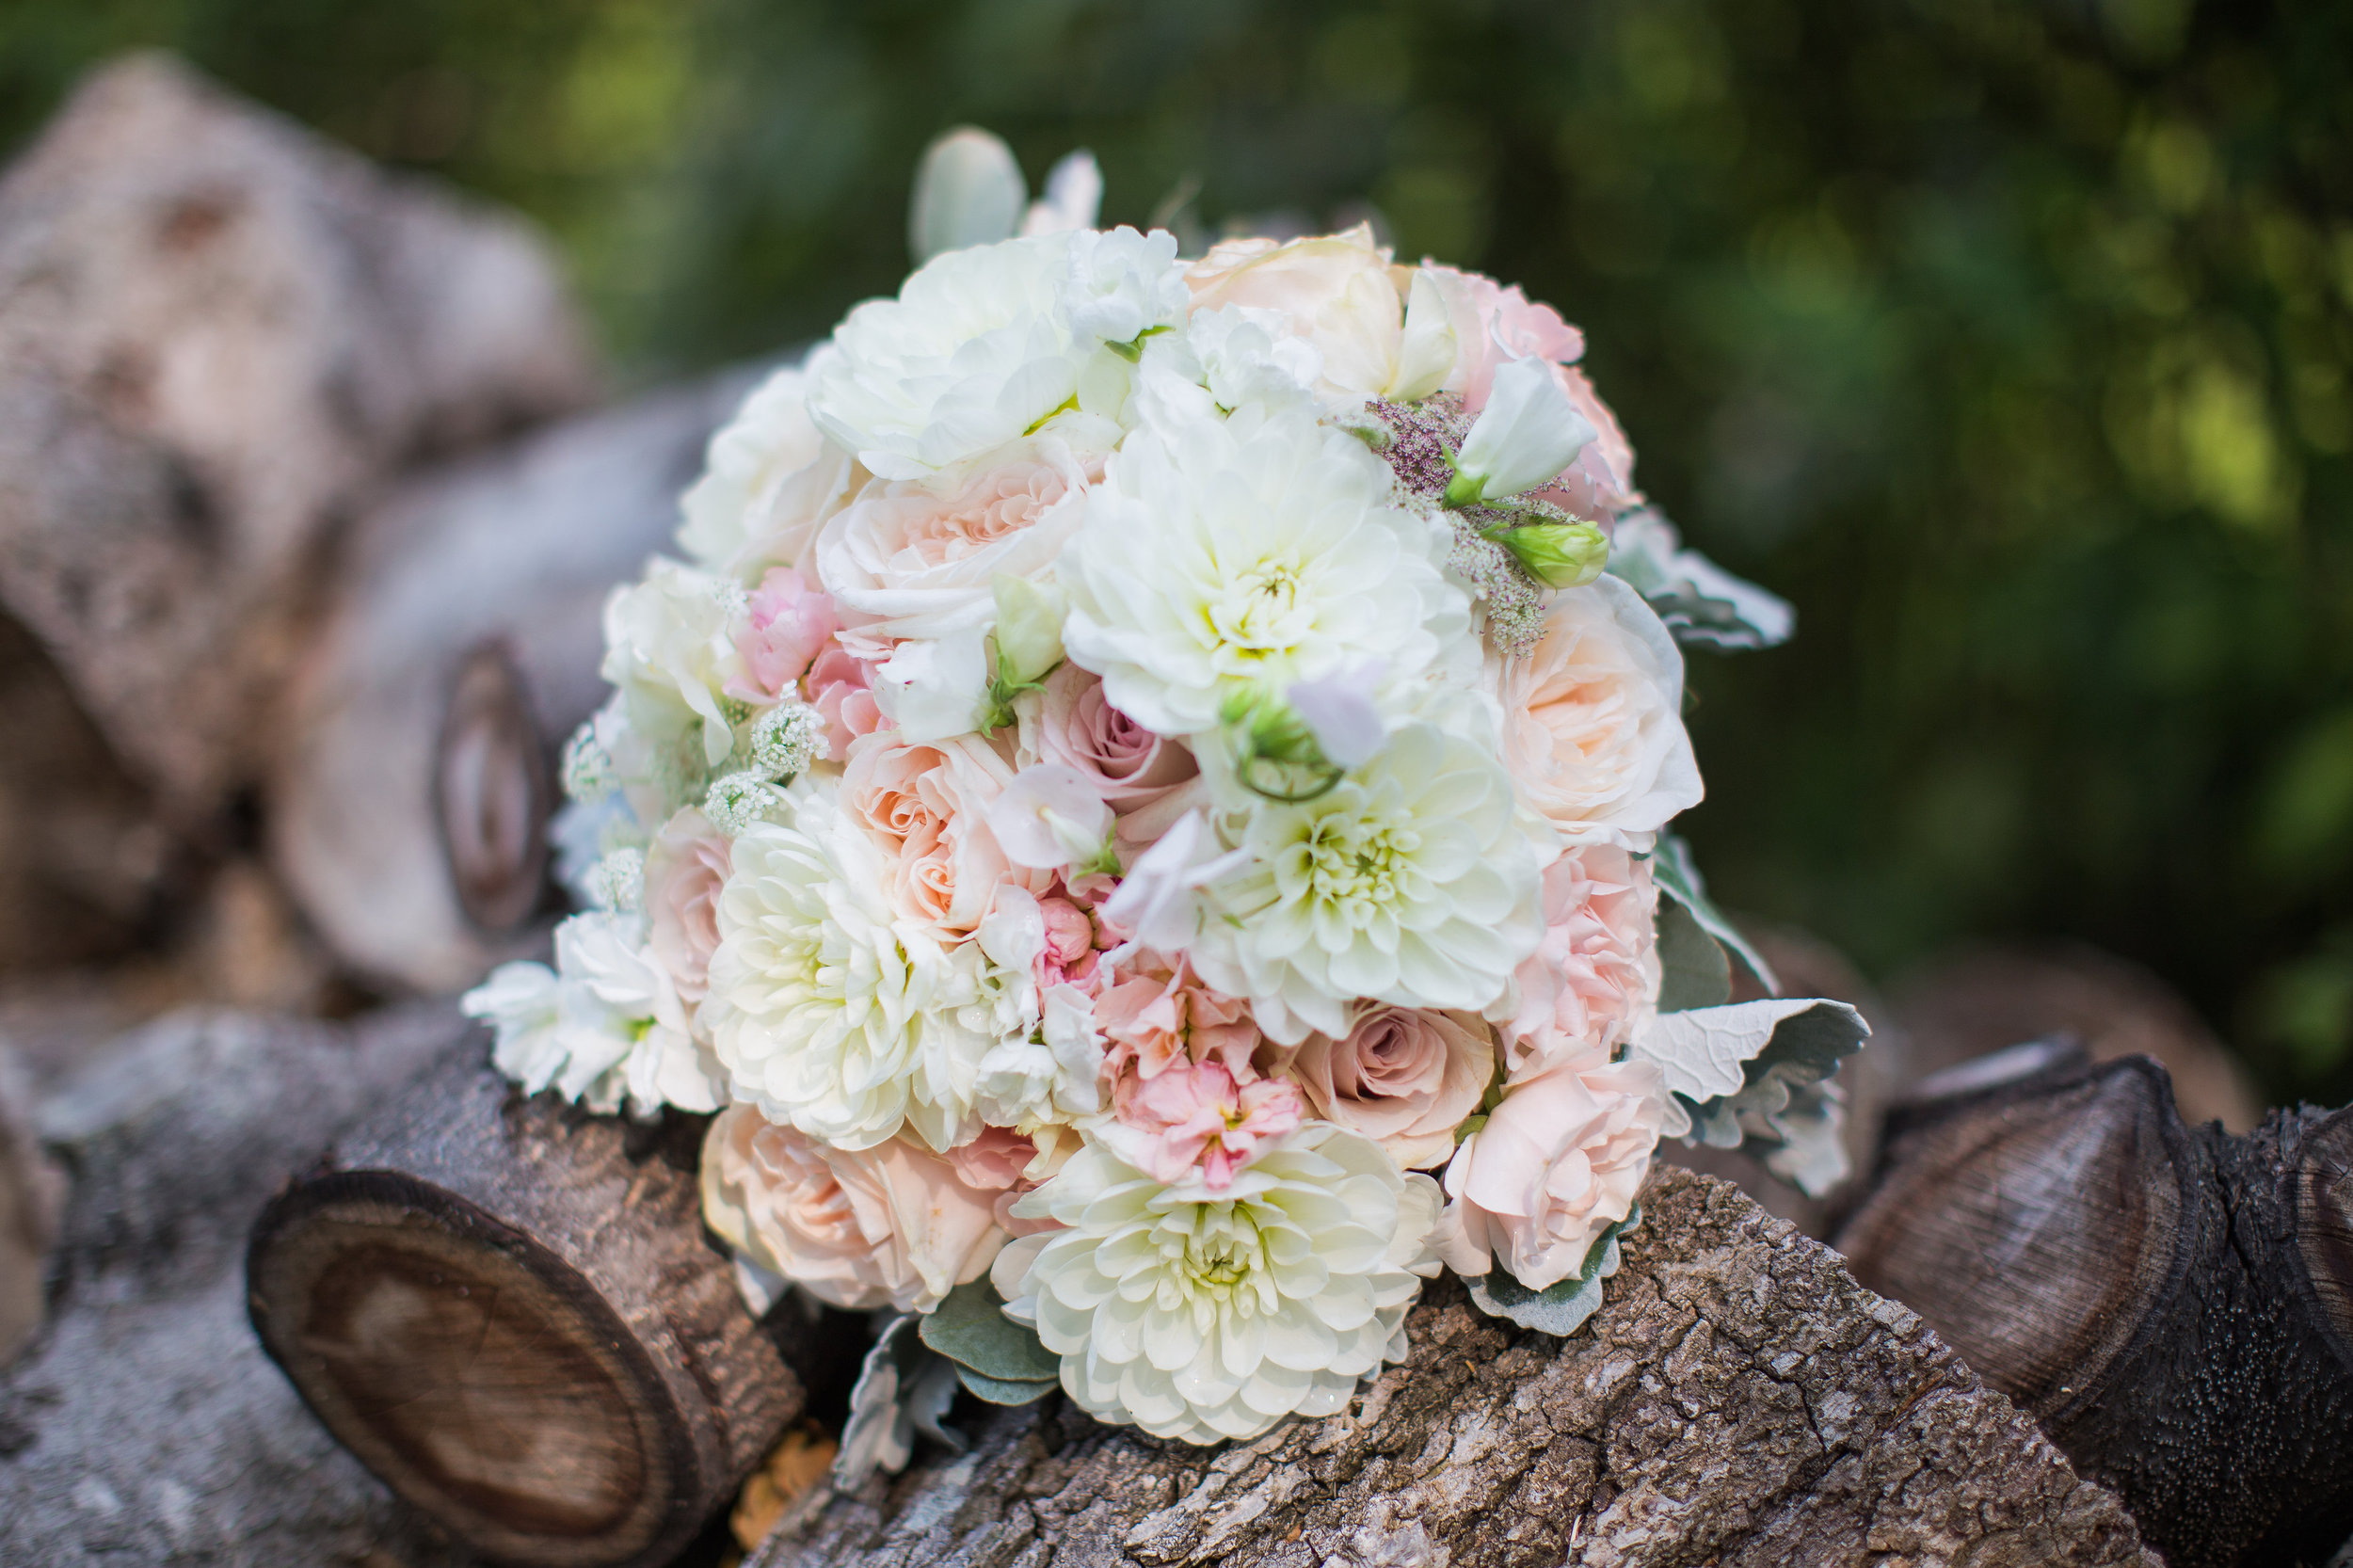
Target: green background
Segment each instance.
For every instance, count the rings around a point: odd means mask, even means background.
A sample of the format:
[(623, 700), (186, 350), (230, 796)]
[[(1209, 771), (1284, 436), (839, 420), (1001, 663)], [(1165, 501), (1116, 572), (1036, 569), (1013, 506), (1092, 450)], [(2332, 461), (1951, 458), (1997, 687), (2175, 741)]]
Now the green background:
[(1200, 220), (1317, 226), (1377, 210), (1399, 246), (1517, 279), (1587, 328), (1591, 367), (1638, 444), (1642, 484), (1701, 547), (1798, 603), (1799, 641), (1771, 654), (1693, 661), (1694, 726), (1712, 796), (1688, 825), (1725, 903), (1818, 930), (1880, 976), (1963, 936), (2079, 936), (2146, 962), (2181, 986), (2281, 1096), (2353, 1094), (2353, 7), (2195, 7), (2186, 0), (1512, 1), (1357, 7), (1218, 0), (892, 0), (836, 7), (735, 0), (14, 0), (0, 11), (0, 145), (21, 144), (87, 66), (120, 49), (158, 43), (364, 152), (521, 206), (557, 235), (625, 378), (640, 383), (805, 340), (904, 270), (904, 198), (921, 145), (959, 120), (1005, 134), (1035, 181), (1069, 147), (1092, 147), (1108, 175), (1107, 221), (1141, 221), (1189, 188)]

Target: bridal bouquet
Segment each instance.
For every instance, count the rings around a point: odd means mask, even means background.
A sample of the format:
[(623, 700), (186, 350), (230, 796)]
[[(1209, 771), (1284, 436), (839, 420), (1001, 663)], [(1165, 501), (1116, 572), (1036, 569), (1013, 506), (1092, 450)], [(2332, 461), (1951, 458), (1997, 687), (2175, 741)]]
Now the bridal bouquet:
[(1787, 607), (1689, 552), (1633, 487), (1631, 448), (1582, 372), (1580, 332), (1515, 287), (1433, 262), (1401, 265), (1366, 227), (1316, 238), (1227, 240), (1188, 258), (1169, 232), (1093, 228), (1092, 165), (1073, 164), (1021, 226), (1012, 204), (751, 393), (684, 499), (680, 551), (614, 593), (604, 615), (611, 700), (568, 747), (561, 839), (589, 907), (557, 928), (553, 966), (508, 964), (469, 997), (507, 1075), (603, 1111), (714, 1112), (704, 1157), (705, 1215), (761, 1305), (788, 1286), (838, 1307), (894, 1309), (890, 1334), (984, 1399), (1015, 1403), (1060, 1387), (1095, 1416), (1203, 1444), (1337, 1410), (1404, 1345), (1404, 1317), (1426, 1279), (1450, 1269), (1483, 1309), (1564, 1334), (1593, 1309), (1661, 1135), (1753, 1145), (1787, 1177), (1817, 1189), (1841, 1175), (1833, 1068), (1864, 1033), (1850, 1008), (1812, 1000), (1729, 1001), (1736, 973), (1767, 969), (1709, 904), (1670, 821), (1703, 796), (1682, 714), (1682, 643), (1753, 648), (1787, 633)]

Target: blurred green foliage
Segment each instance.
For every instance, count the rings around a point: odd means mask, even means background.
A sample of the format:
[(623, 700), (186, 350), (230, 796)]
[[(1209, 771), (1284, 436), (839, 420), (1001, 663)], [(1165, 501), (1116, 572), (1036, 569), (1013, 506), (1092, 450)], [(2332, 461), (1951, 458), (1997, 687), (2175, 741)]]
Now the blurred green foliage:
[(804, 340), (902, 273), (906, 187), (920, 146), (959, 120), (1006, 134), (1035, 178), (1068, 147), (1092, 146), (1108, 174), (1107, 219), (1137, 222), (1191, 190), (1193, 213), (1309, 225), (1376, 209), (1406, 256), (1431, 252), (1521, 281), (1588, 328), (1591, 366), (1638, 443), (1646, 487), (1704, 549), (1798, 602), (1801, 637), (1773, 654), (1695, 662), (1693, 721), (1713, 792), (1690, 830), (1727, 903), (1817, 928), (1881, 973), (1957, 936), (2072, 934), (2141, 959), (2181, 984), (2282, 1094), (2353, 1095), (2353, 9), (2139, 0), (1461, 0), (1349, 7), (1295, 0), (884, 0), (844, 6), (755, 0), (16, 0), (0, 14), (0, 140), (29, 136), (78, 71), (118, 48), (159, 43), (381, 159), (431, 170), (534, 213), (559, 236), (622, 364), (646, 378)]

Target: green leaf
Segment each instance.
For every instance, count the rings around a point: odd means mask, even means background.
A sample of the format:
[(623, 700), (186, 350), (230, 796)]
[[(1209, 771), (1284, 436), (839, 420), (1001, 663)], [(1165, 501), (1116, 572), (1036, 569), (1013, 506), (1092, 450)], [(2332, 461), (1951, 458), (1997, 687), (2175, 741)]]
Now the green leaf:
[(1000, 1380), (987, 1377), (958, 1362), (955, 1366), (956, 1375), (966, 1389), (984, 1401), (1000, 1405), (1016, 1406), (1033, 1402), (1055, 1391), (1059, 1384), (1058, 1381), (1038, 1382)]
[(1004, 1315), (1002, 1300), (985, 1276), (954, 1288), (933, 1312), (920, 1319), (919, 1331), (925, 1345), (986, 1379), (1000, 1383), (1054, 1382), (1060, 1377), (1060, 1360), (1041, 1344), (1033, 1331)]
[(1688, 907), (1671, 899), (1659, 906), (1657, 922), (1657, 947), (1664, 976), (1657, 1009), (1667, 1013), (1721, 1005), (1730, 1000), (1732, 982), (1731, 961), (1723, 947), (1705, 931)]
[(1769, 967), (1737, 929), (1706, 898), (1704, 882), (1692, 860), (1688, 843), (1673, 834), (1661, 834), (1651, 857), (1654, 878), (1660, 892), (1687, 910), (1705, 932), (1733, 954), (1771, 991), (1778, 991), (1778, 983)]
[(1475, 1304), (1483, 1312), (1548, 1335), (1566, 1336), (1580, 1328), (1604, 1302), (1603, 1281), (1615, 1275), (1620, 1264), (1619, 1237), (1638, 1227), (1642, 1216), (1638, 1204), (1624, 1221), (1610, 1226), (1594, 1241), (1579, 1275), (1559, 1282), (1542, 1291), (1530, 1291), (1499, 1266), (1482, 1276), (1465, 1276), (1464, 1281)]

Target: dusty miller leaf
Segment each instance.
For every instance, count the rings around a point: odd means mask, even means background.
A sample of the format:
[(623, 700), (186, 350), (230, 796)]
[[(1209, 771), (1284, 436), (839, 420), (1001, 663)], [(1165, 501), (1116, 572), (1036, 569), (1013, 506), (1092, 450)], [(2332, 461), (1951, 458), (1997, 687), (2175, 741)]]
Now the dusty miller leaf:
[(963, 1386), (976, 1397), (989, 1403), (1012, 1406), (1034, 1402), (1059, 1388), (1059, 1381), (1010, 1381), (988, 1378), (968, 1367), (957, 1364), (955, 1373)]
[(1619, 1266), (1619, 1237), (1639, 1225), (1642, 1214), (1637, 1204), (1623, 1222), (1610, 1225), (1592, 1246), (1580, 1273), (1540, 1291), (1530, 1291), (1499, 1266), (1484, 1275), (1463, 1277), (1473, 1303), (1483, 1312), (1545, 1334), (1565, 1336), (1578, 1329), (1604, 1302), (1603, 1281), (1614, 1275)]
[(1673, 1013), (1720, 1005), (1730, 1000), (1732, 980), (1731, 962), (1722, 946), (1703, 928), (1694, 915), (1682, 904), (1670, 900), (1660, 904), (1657, 920), (1657, 951), (1661, 964), (1662, 983), (1657, 1006), (1660, 1012)]
[(867, 1356), (851, 1397), (851, 1408), (831, 1473), (837, 1490), (856, 1491), (877, 1467), (894, 1474), (904, 1469), (913, 1454), (913, 1437), (920, 1432), (960, 1453), (968, 1446), (961, 1433), (941, 1424), (958, 1384), (953, 1363), (927, 1349), (912, 1327), (918, 1320), (901, 1315), (886, 1323)]
[(1705, 896), (1705, 883), (1692, 860), (1688, 843), (1673, 835), (1661, 834), (1650, 859), (1654, 879), (1660, 892), (1689, 912), (1705, 933), (1718, 941), (1772, 992), (1779, 989), (1775, 975), (1753, 947)]
[(1060, 1376), (1060, 1359), (1043, 1346), (1033, 1330), (1004, 1316), (1002, 1299), (985, 1275), (951, 1291), (935, 1311), (920, 1319), (920, 1337), (929, 1348), (990, 1381), (1000, 1383), (1055, 1382)]
[(1696, 551), (1682, 548), (1675, 529), (1654, 510), (1628, 513), (1614, 524), (1609, 572), (1625, 580), (1641, 595), (1680, 644), (1730, 651), (1769, 648), (1786, 641), (1794, 628), (1794, 612), (1785, 600), (1725, 571)]

